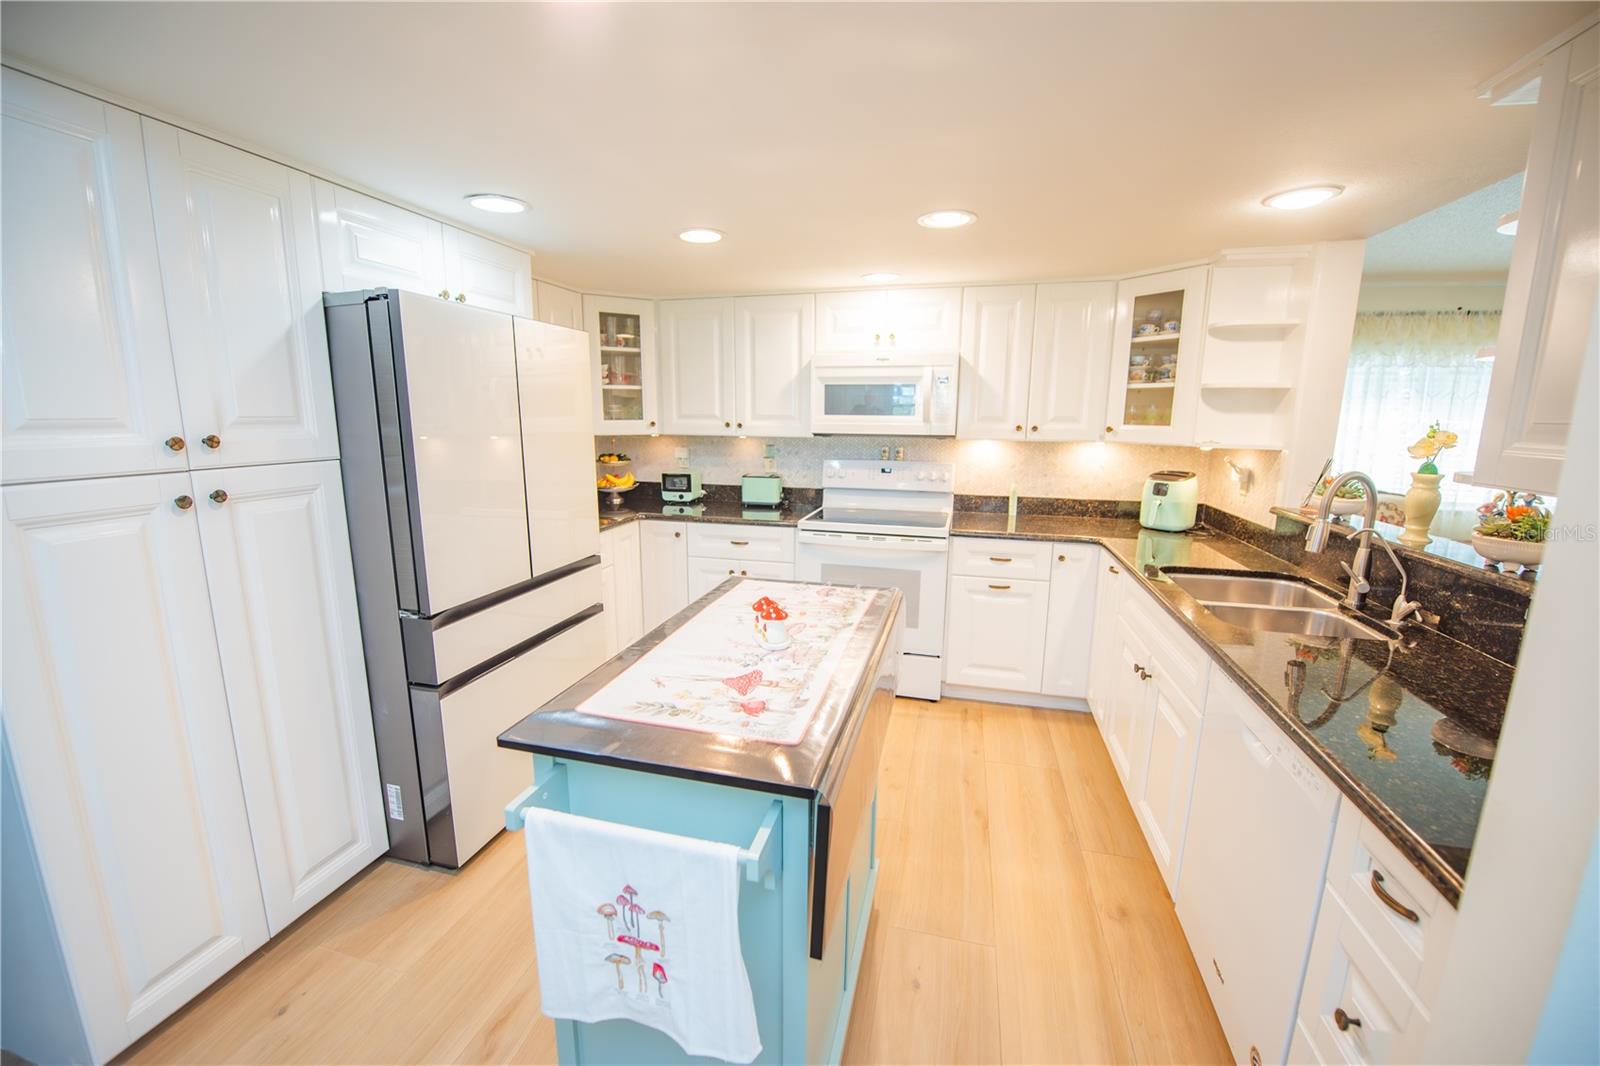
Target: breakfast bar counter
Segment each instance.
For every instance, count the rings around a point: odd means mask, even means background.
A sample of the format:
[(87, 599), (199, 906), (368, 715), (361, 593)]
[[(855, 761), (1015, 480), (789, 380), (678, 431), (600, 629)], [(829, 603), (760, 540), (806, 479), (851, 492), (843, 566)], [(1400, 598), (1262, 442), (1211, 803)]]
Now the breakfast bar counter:
[[(901, 594), (895, 590), (835, 588), (795, 582), (732, 578), (500, 735), (499, 746), (530, 754), (533, 785), (507, 805), (507, 828), (520, 828), (525, 814), (541, 808), (607, 823), (741, 848), (738, 928), (762, 1049), (753, 1062), (838, 1062), (868, 926), (877, 872), (874, 835), (877, 774), (894, 691), (901, 629)], [(668, 1035), (631, 1019), (589, 1022), (556, 1019), (560, 1062), (681, 1062), (692, 1058)], [(759, 630), (758, 599), (788, 606), (790, 636)]]

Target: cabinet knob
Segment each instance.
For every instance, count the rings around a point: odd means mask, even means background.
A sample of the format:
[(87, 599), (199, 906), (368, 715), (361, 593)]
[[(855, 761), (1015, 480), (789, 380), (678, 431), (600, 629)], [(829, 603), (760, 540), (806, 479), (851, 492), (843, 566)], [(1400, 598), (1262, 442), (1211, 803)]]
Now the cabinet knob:
[(732, 423), (726, 420), (724, 423), (725, 428), (731, 428)]
[(214, 502), (218, 504), (222, 504), (226, 502), (229, 497), (226, 491), (219, 488), (209, 493), (209, 498)]
[(896, 344), (896, 335), (892, 331), (889, 335), (889, 342), (892, 346)]
[(673, 535), (675, 539), (681, 537), (681, 531), (674, 531)]
[(734, 570), (730, 567), (727, 571), (727, 575), (731, 576), (734, 574)]
[(1359, 1027), (1363, 1024), (1358, 1017), (1351, 1016), (1342, 1007), (1334, 1009), (1333, 1016), (1337, 1028), (1341, 1031), (1347, 1031), (1351, 1026)]
[(454, 298), (456, 302), (461, 303), (466, 303), (466, 297), (464, 293), (457, 293)]
[(1109, 434), (1114, 432), (1114, 427), (1108, 424), (1105, 428), (1105, 433)]
[(740, 576), (748, 576), (747, 570), (741, 569), (739, 572)]
[(876, 345), (880, 344), (881, 340), (881, 335), (874, 333), (874, 344)]
[(189, 510), (193, 505), (193, 500), (191, 496), (184, 494), (175, 497), (174, 504), (181, 510)]
[(656, 421), (652, 420), (648, 424), (650, 428), (655, 428), (657, 424)]
[(438, 294), (439, 298), (444, 299), (450, 299), (450, 294), (447, 289), (441, 289)]
[(740, 429), (744, 428), (742, 422), (736, 422), (735, 427)]
[(1058, 554), (1057, 559), (1058, 562), (1065, 562), (1067, 558), (1064, 554)]
[(170, 450), (174, 452), (181, 452), (185, 447), (186, 443), (183, 437), (175, 435), (168, 438), (164, 441), (164, 445)]
[(1022, 424), (1018, 424), (1014, 427), (1016, 432), (1022, 432), (1024, 428)]
[(210, 434), (202, 438), (202, 444), (209, 449), (216, 450), (220, 448), (221, 440), (220, 436), (214, 434)]

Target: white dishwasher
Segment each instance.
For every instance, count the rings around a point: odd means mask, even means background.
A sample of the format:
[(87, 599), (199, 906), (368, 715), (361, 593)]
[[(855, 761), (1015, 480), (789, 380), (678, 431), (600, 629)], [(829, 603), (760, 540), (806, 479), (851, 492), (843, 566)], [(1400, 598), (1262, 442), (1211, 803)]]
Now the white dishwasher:
[(1339, 802), (1338, 789), (1236, 684), (1217, 676), (1207, 697), (1177, 901), (1179, 918), (1238, 1063), (1283, 1063), (1286, 1058), (1320, 900)]

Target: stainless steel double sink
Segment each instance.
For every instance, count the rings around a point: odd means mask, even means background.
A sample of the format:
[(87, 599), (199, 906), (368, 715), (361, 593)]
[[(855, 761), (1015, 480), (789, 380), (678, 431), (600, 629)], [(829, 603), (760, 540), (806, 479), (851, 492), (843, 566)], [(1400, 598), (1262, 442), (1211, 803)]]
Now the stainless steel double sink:
[(1292, 578), (1244, 573), (1193, 572), (1164, 570), (1162, 574), (1193, 597), (1221, 621), (1244, 629), (1310, 636), (1382, 641), (1394, 637), (1340, 609), (1338, 598), (1312, 585)]

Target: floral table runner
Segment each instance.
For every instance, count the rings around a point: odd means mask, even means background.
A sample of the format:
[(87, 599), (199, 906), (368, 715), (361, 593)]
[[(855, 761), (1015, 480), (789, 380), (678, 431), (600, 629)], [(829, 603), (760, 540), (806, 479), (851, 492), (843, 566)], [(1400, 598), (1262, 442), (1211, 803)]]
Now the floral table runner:
[[(580, 712), (615, 719), (793, 745), (803, 737), (838, 666), (850, 636), (859, 625), (875, 593), (870, 589), (747, 580), (721, 597), (576, 708)], [(787, 629), (793, 643), (781, 650), (767, 650), (757, 643), (752, 604), (765, 595), (788, 611)]]

